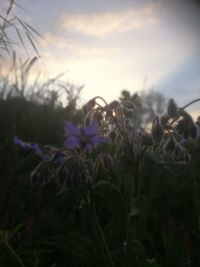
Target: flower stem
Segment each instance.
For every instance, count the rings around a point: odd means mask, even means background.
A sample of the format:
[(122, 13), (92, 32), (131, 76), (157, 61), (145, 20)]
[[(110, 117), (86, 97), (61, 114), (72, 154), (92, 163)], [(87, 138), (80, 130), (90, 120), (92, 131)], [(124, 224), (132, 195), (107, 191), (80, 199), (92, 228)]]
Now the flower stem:
[(187, 108), (189, 106), (195, 103), (200, 101), (200, 98), (198, 98), (190, 102), (181, 108), (182, 110)]
[(100, 96), (97, 96), (94, 98), (95, 100), (98, 99), (102, 100), (105, 104), (107, 107), (108, 104), (105, 100), (105, 99)]
[(104, 235), (103, 231), (99, 222), (98, 218), (96, 214), (95, 208), (93, 207), (92, 209), (93, 221), (95, 225), (95, 227), (97, 231), (98, 238), (101, 244), (103, 251), (104, 254), (106, 259), (107, 265), (107, 266), (112, 267), (114, 267), (114, 265), (109, 249), (105, 238)]
[(130, 216), (128, 220), (127, 229), (126, 247), (125, 256), (123, 266), (126, 267), (135, 266), (133, 267), (138, 267), (135, 253), (134, 249), (134, 245), (136, 232), (136, 223), (132, 217)]
[(134, 245), (136, 240), (137, 222), (137, 218), (136, 218), (131, 215), (132, 203), (134, 201), (137, 199), (140, 192), (140, 179), (139, 172), (140, 160), (141, 159), (137, 158), (135, 163), (133, 176), (132, 179), (132, 184), (130, 200), (130, 205), (129, 210), (130, 208), (129, 215), (127, 225), (126, 244), (126, 248), (124, 262), (123, 267), (127, 267), (131, 266), (138, 267), (137, 258), (135, 251), (135, 247)]

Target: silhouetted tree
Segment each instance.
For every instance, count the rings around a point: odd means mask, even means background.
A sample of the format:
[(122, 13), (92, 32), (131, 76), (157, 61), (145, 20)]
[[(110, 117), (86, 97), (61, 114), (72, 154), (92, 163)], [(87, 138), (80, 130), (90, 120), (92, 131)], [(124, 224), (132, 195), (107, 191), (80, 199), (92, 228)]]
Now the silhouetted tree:
[(127, 112), (127, 117), (131, 117), (134, 118), (135, 126), (145, 125), (152, 121), (155, 115), (160, 115), (165, 112), (164, 111), (166, 106), (166, 101), (164, 97), (161, 93), (151, 90), (147, 92), (142, 91), (140, 94), (136, 93), (132, 94), (128, 91), (124, 89), (121, 93), (120, 101), (125, 107), (129, 106), (131, 110), (131, 104), (132, 106), (132, 112)]

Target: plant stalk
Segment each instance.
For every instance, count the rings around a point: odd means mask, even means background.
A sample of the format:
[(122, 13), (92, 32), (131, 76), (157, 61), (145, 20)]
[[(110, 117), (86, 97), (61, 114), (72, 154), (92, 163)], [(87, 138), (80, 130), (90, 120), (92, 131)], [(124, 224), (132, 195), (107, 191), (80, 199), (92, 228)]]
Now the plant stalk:
[(182, 110), (187, 108), (189, 106), (195, 103), (200, 101), (200, 98), (198, 98), (190, 102), (181, 108)]
[(14, 258), (15, 258), (19, 265), (19, 266), (24, 267), (26, 267), (20, 258), (10, 244), (6, 241), (4, 243), (6, 247), (9, 251), (13, 257)]
[(114, 264), (108, 247), (103, 231), (99, 222), (98, 218), (96, 214), (95, 208), (93, 206), (92, 211), (92, 215), (94, 224), (95, 222), (95, 227), (97, 231), (98, 237), (102, 246), (103, 252), (105, 256), (107, 264), (107, 266), (112, 267), (114, 267)]

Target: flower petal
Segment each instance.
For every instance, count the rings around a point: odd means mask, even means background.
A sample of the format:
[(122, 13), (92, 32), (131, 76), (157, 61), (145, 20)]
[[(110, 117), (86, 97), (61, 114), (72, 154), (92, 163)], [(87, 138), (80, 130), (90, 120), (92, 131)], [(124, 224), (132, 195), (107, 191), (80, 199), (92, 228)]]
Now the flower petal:
[(109, 143), (111, 139), (109, 138), (111, 137), (102, 137), (96, 136), (92, 138), (91, 139), (92, 144), (95, 144), (93, 145), (98, 144), (105, 143)]
[(73, 149), (74, 148), (78, 147), (80, 143), (79, 139), (77, 137), (73, 136), (69, 136), (67, 140), (64, 142), (64, 146), (67, 148)]
[(20, 144), (20, 140), (18, 136), (14, 136), (14, 144)]
[(42, 153), (42, 151), (40, 149), (38, 144), (36, 143), (32, 143), (31, 145), (31, 149), (34, 150), (32, 151), (39, 155), (43, 154)]
[(83, 130), (85, 135), (88, 136), (93, 135), (97, 135), (99, 130), (99, 126), (97, 121), (95, 119), (89, 126), (84, 128)]
[(65, 121), (64, 124), (64, 128), (65, 134), (70, 135), (79, 136), (80, 134), (80, 129), (73, 125), (71, 122)]
[(27, 143), (21, 140), (19, 137), (15, 136), (14, 137), (14, 144), (19, 145), (24, 149), (28, 150), (32, 148), (31, 147), (30, 143)]
[(48, 155), (44, 154), (37, 143), (32, 143), (30, 148), (35, 154), (39, 156), (44, 160), (49, 160), (50, 158)]
[(40, 156), (43, 160), (49, 160), (50, 157), (42, 152), (42, 151), (37, 143), (31, 143), (33, 144), (27, 143), (25, 142), (18, 137), (16, 136), (14, 136), (14, 142), (16, 145), (20, 145), (23, 149), (31, 151), (33, 151), (36, 155)]
[(91, 154), (93, 146), (94, 145), (92, 145), (88, 143), (89, 144), (86, 144), (85, 148), (89, 155), (90, 154)]
[(99, 136), (95, 136), (91, 138), (90, 141), (93, 145), (101, 143), (101, 140)]
[(54, 155), (53, 160), (57, 165), (62, 165), (65, 161), (67, 157), (65, 153), (64, 155), (64, 153), (59, 151), (60, 152), (58, 152)]

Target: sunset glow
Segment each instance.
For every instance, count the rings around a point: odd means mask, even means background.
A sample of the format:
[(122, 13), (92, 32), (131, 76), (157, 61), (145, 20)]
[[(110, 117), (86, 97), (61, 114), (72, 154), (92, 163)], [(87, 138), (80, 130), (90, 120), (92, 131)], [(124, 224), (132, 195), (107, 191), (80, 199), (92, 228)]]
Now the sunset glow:
[[(58, 1), (50, 1), (39, 0), (29, 1), (21, 0), (20, 4), (27, 12), (16, 7), (17, 14), (28, 22), (40, 32), (45, 40), (38, 40), (38, 49), (41, 57), (34, 71), (41, 71), (46, 77), (52, 77), (64, 71), (63, 79), (85, 85), (82, 95), (83, 102), (98, 94), (103, 96), (109, 101), (120, 96), (121, 90), (126, 89), (132, 92), (152, 88), (161, 92), (168, 97), (173, 97), (182, 104), (198, 96), (200, 92), (200, 85), (199, 20), (199, 10), (193, 1), (154, 1), (106, 0), (98, 1), (94, 0)], [(24, 50), (19, 52), (24, 54)], [(173, 96), (168, 95), (173, 92)]]

